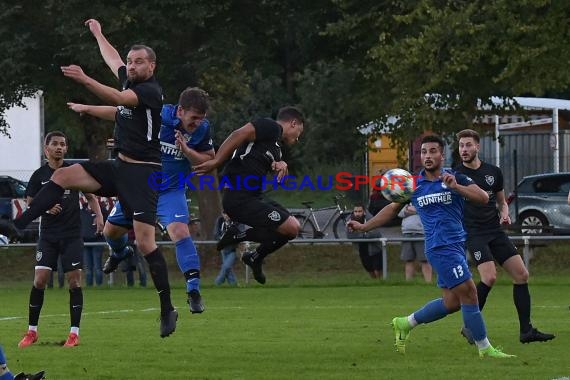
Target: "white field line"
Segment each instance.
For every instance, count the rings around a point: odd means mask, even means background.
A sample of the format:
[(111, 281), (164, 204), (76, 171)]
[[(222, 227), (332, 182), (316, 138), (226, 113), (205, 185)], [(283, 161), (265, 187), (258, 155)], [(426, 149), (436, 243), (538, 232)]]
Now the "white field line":
[[(155, 308), (147, 308), (139, 310), (130, 309), (112, 310), (93, 312), (86, 312), (82, 313), (83, 316), (90, 315), (99, 315), (114, 314), (140, 312), (156, 312), (161, 309)], [(348, 305), (330, 306), (321, 306), (315, 305), (313, 306), (301, 307), (301, 309), (321, 309), (356, 308), (363, 309), (375, 308), (378, 307), (373, 305), (367, 306), (359, 306), (357, 307)], [(570, 306), (560, 305), (533, 305), (532, 308), (553, 309), (570, 309)], [(5, 321), (24, 319), (28, 316), (9, 316), (7, 317), (0, 317), (0, 322)], [(235, 307), (215, 307), (214, 310), (241, 310), (246, 308), (237, 306)], [(42, 315), (41, 318), (66, 317), (70, 315), (68, 314), (52, 314)], [(294, 308), (298, 309), (298, 307), (293, 306), (289, 307), (276, 307), (284, 310)], [(275, 307), (271, 308), (275, 310)]]

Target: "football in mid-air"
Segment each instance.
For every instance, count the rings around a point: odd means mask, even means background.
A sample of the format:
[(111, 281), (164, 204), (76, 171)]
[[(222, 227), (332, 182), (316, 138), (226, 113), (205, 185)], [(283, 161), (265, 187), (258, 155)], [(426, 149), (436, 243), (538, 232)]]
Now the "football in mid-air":
[(397, 168), (396, 169), (392, 169), (383, 174), (380, 188), (382, 193), (385, 198), (392, 202), (403, 203), (407, 203), (411, 198), (415, 188), (415, 181), (413, 176), (407, 171), (403, 169)]
[(7, 236), (0, 234), (0, 245), (7, 245), (9, 244), (9, 240)]

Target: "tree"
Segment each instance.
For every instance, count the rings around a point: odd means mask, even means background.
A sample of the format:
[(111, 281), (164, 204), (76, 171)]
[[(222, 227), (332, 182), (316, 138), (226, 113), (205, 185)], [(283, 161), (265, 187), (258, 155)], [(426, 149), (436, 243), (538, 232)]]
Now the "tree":
[[(528, 0), (520, 2), (500, 1), (422, 0), (406, 2), (384, 1), (367, 7), (360, 2), (349, 0), (337, 0), (337, 4), (342, 13), (342, 19), (328, 28), (328, 33), (348, 41), (366, 41), (357, 45), (358, 51), (366, 51), (366, 59), (360, 67), (364, 73), (382, 73), (376, 79), (385, 82), (384, 107), (377, 110), (377, 118), (381, 121), (388, 115), (398, 115), (399, 121), (390, 127), (394, 135), (402, 144), (427, 129), (446, 134), (472, 125), (475, 117), (482, 113), (481, 106), (491, 106), (490, 96), (501, 96), (508, 98), (525, 94), (540, 96), (546, 92), (567, 89), (570, 82), (570, 73), (566, 67), (570, 54), (567, 43), (570, 31), (567, 19), (570, 12), (570, 3), (541, 0)], [(371, 45), (371, 35), (375, 40)], [(368, 24), (371, 19), (378, 20)]]

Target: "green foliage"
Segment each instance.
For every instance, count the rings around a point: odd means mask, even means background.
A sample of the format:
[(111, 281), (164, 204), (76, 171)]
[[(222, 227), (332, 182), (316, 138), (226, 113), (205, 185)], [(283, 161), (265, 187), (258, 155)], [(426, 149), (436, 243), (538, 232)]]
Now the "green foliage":
[[(91, 147), (103, 144), (110, 133), (110, 125), (68, 114), (65, 103), (69, 101), (97, 103), (96, 99), (84, 89), (61, 75), (59, 66), (71, 63), (80, 64), (87, 73), (100, 81), (114, 86), (115, 82), (102, 60), (94, 39), (82, 23), (93, 16), (101, 21), (104, 33), (123, 55), (133, 43), (143, 43), (153, 47), (158, 55), (157, 75), (165, 91), (166, 102), (176, 102), (178, 93), (187, 86), (202, 86), (211, 94), (213, 105), (210, 116), (214, 122), (216, 143), (220, 144), (227, 134), (256, 116), (273, 116), (283, 104), (298, 104), (305, 110), (309, 122), (300, 149), (288, 156), (292, 166), (303, 170), (320, 162), (334, 162), (354, 159), (359, 156), (360, 142), (354, 128), (370, 121), (384, 122), (388, 115), (399, 115), (399, 122), (389, 128), (401, 146), (427, 129), (446, 134), (470, 125), (480, 111), (478, 106), (488, 104), (490, 96), (542, 95), (567, 92), (570, 76), (565, 64), (570, 58), (568, 14), (570, 3), (544, 0), (500, 1), (417, 0), (407, 1), (379, 0), (317, 0), (309, 3), (299, 0), (188, 1), (184, 0), (98, 2), (75, 0), (65, 2), (24, 0), (15, 4), (1, 3), (0, 8), (0, 48), (6, 53), (0, 59), (0, 113), (37, 89), (45, 91), (46, 130), (65, 129), (75, 140), (77, 154), (101, 155)], [(0, 116), (0, 134), (7, 131), (5, 122)]]
[[(391, 127), (394, 137), (402, 141), (409, 140), (427, 129), (442, 133), (451, 133), (459, 128), (471, 126), (474, 117), (480, 112), (478, 106), (488, 104), (491, 96), (513, 97), (528, 94), (540, 96), (549, 91), (567, 88), (570, 81), (570, 73), (565, 69), (570, 53), (566, 43), (570, 29), (566, 21), (570, 8), (569, 3), (534, 0), (515, 2), (505, 0), (492, 2), (483, 1), (423, 0), (404, 2), (381, 2), (369, 8), (351, 0), (337, 0), (337, 4), (343, 11), (343, 16), (339, 22), (330, 26), (328, 33), (338, 37), (349, 34), (349, 41), (367, 41), (357, 49), (367, 55), (362, 67), (365, 72), (381, 72), (390, 89), (386, 96), (391, 98), (386, 108), (380, 111), (377, 117), (381, 122), (385, 115), (399, 115), (399, 122)], [(372, 35), (377, 40), (370, 43)]]

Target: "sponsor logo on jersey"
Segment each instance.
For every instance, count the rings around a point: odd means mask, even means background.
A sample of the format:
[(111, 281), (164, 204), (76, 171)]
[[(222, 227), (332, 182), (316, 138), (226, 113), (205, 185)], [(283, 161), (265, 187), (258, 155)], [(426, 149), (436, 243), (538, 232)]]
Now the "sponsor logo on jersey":
[(441, 203), (446, 204), (452, 204), (452, 194), (449, 190), (445, 192), (438, 193), (425, 195), (417, 198), (418, 205), (421, 207), (427, 206), (431, 204)]
[(495, 181), (495, 177), (491, 175), (485, 175), (485, 180), (487, 184), (491, 186), (493, 185)]
[(184, 160), (185, 158), (182, 152), (176, 145), (167, 143), (162, 141), (160, 142), (161, 148), (161, 153), (172, 156), (177, 160)]
[(128, 119), (132, 119), (133, 115), (133, 110), (129, 108), (122, 106), (118, 106), (117, 109), (120, 115), (124, 118)]

